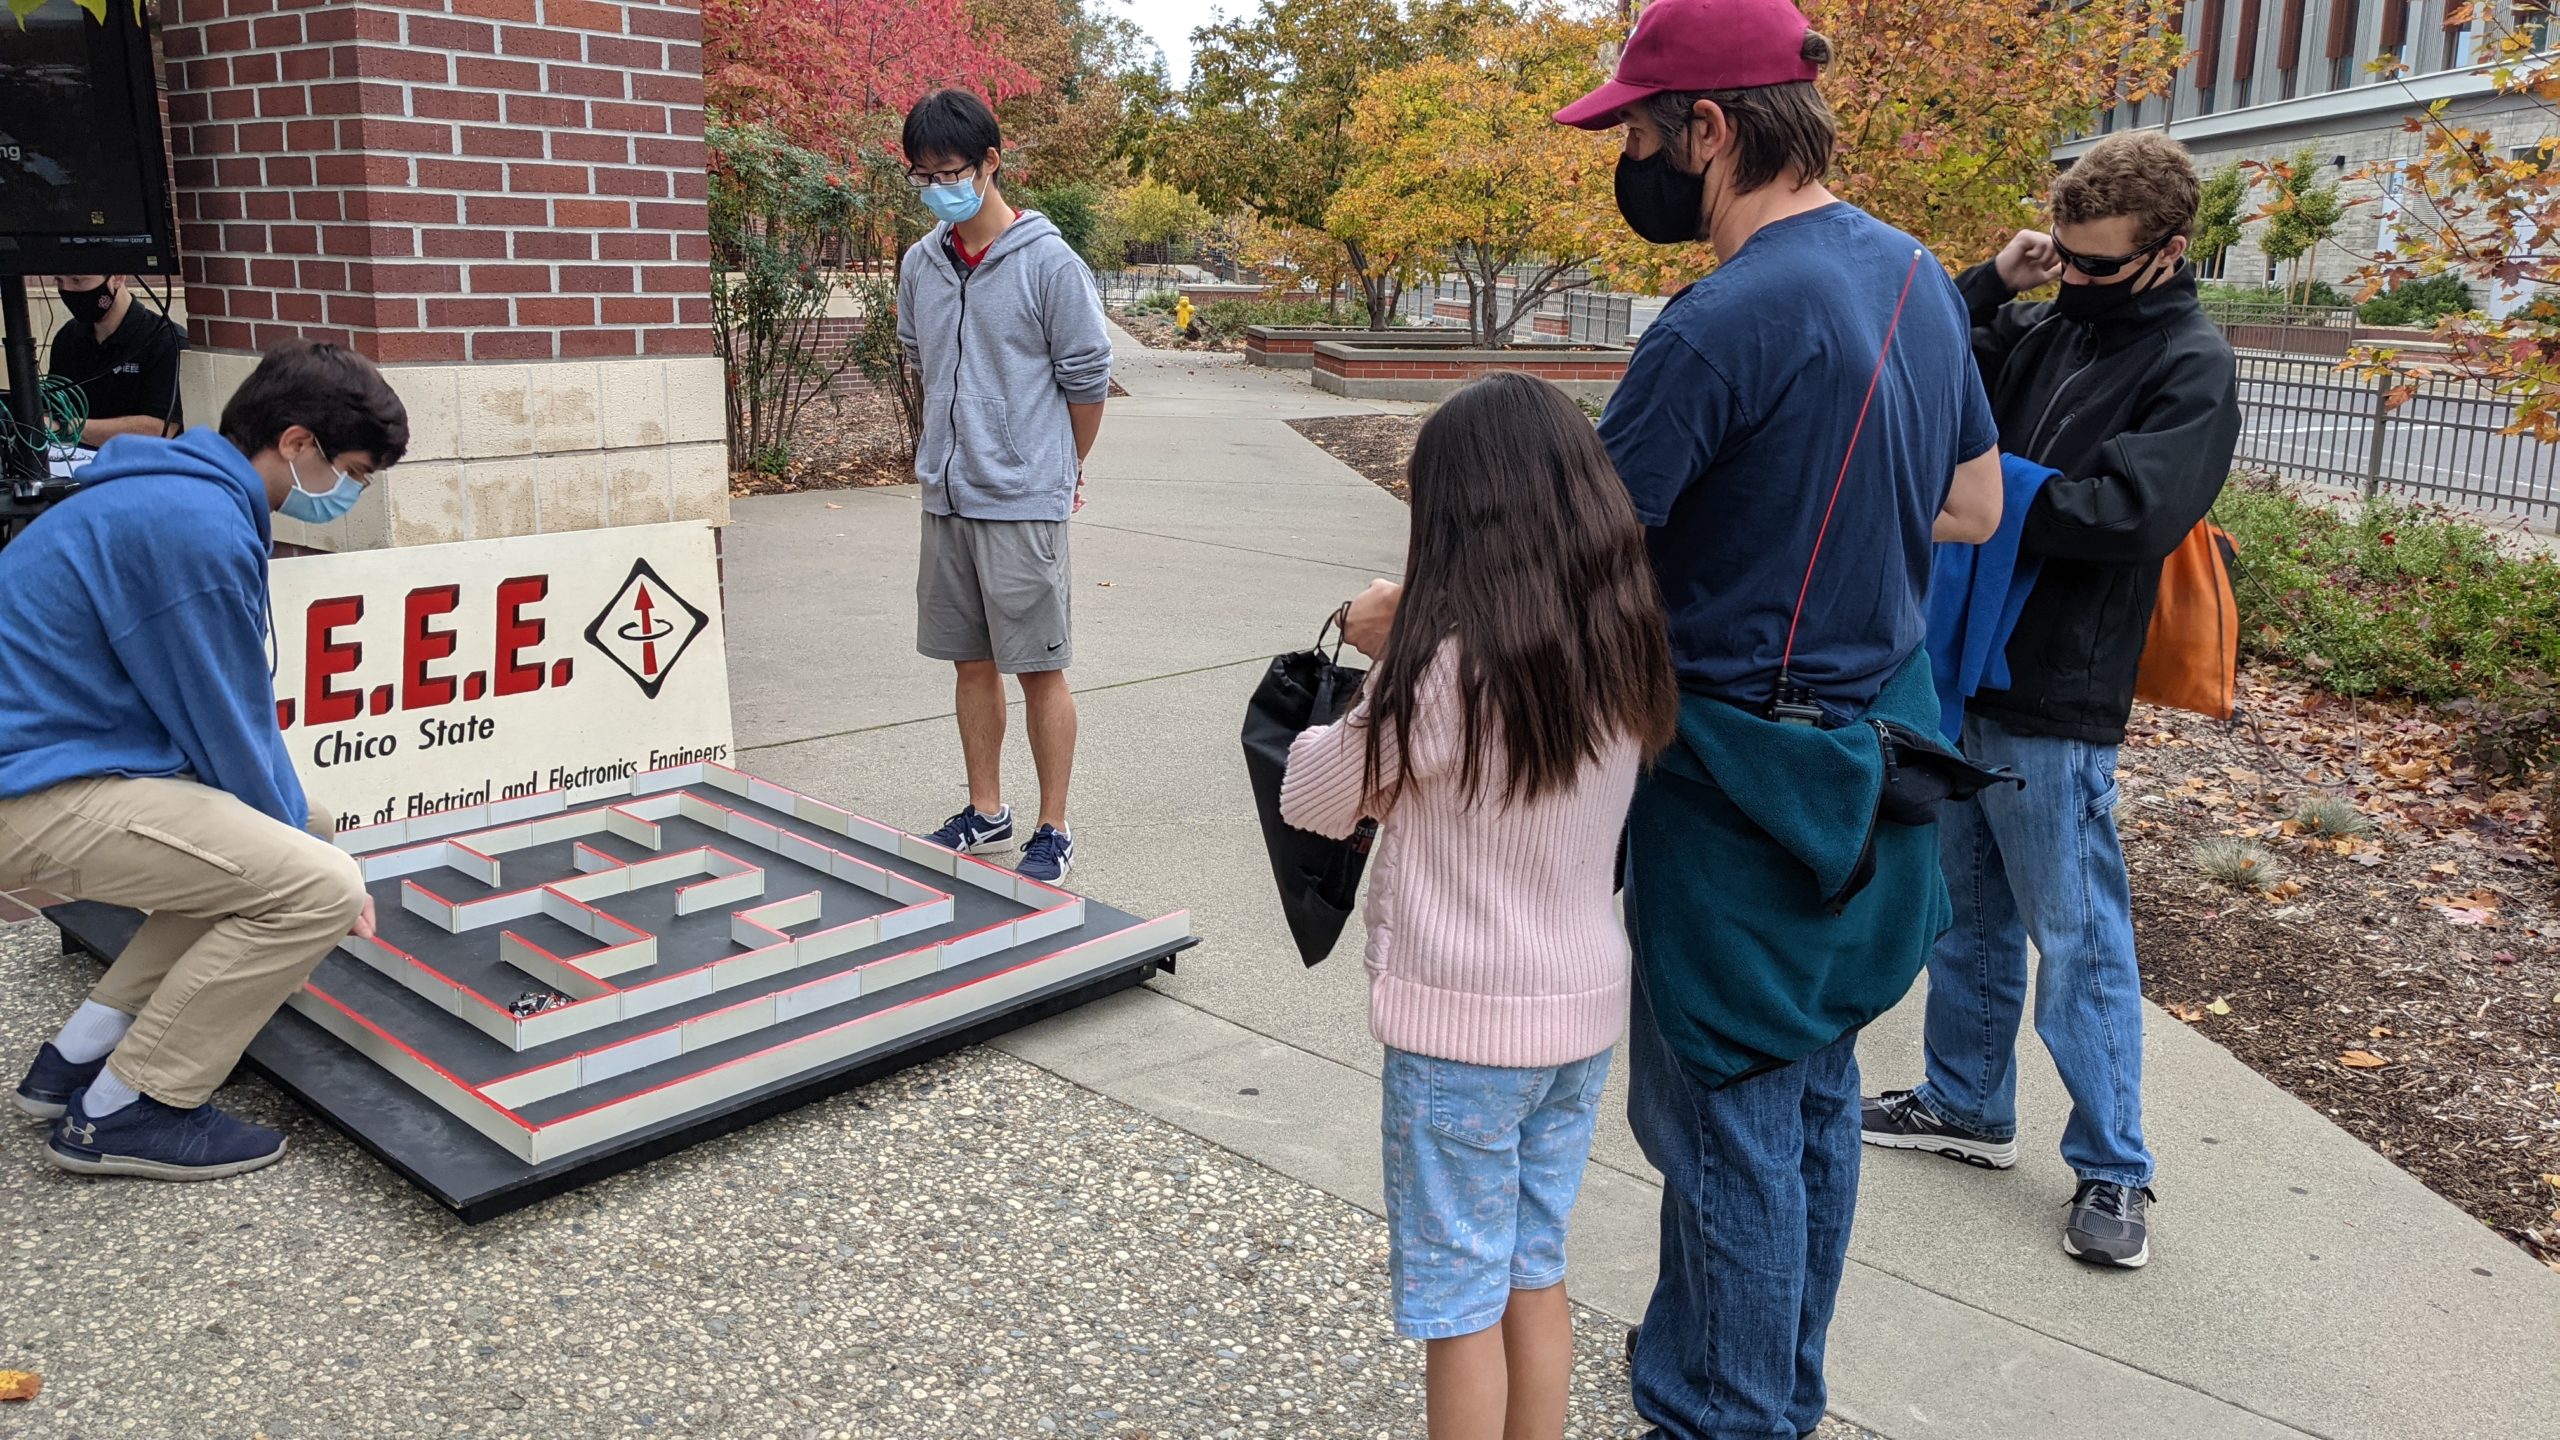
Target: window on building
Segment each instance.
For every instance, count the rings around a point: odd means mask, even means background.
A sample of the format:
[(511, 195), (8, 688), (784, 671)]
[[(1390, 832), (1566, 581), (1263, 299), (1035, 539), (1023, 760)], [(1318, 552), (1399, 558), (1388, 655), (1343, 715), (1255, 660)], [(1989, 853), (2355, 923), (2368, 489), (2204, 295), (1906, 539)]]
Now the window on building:
[(2143, 113), (2144, 101), (2136, 99), (2127, 108), (2127, 129), (2140, 129), (2143, 123)]
[(2346, 90), (2354, 84), (2358, 69), (2356, 49), (2360, 19), (2360, 0), (2331, 0), (2324, 55), (2329, 61), (2329, 88), (2334, 91)]
[(2377, 58), (2404, 59), (2407, 47), (2407, 36), (2411, 5), (2409, 0), (2381, 0), (2381, 32), (2377, 49)]
[(2452, 13), (2466, 17), (2457, 24), (2448, 25), (2443, 32), (2443, 48), (2440, 69), (2453, 70), (2467, 67), (2475, 62), (2478, 42), (2476, 21), (2470, 18), (2471, 6), (2457, 4)]
[(2198, 91), (2198, 101), (2197, 112), (2199, 116), (2209, 116), (2214, 113), (2214, 92), (2211, 88)]
[(2534, 49), (2538, 51), (2550, 48), (2552, 41), (2552, 21), (2548, 6), (2541, 0), (2519, 0), (2514, 9), (2514, 23), (2517, 31), (2530, 38)]
[(2102, 112), (2099, 123), (2099, 131), (2101, 135), (2114, 133), (2117, 123), (2117, 112), (2115, 108), (2111, 107)]

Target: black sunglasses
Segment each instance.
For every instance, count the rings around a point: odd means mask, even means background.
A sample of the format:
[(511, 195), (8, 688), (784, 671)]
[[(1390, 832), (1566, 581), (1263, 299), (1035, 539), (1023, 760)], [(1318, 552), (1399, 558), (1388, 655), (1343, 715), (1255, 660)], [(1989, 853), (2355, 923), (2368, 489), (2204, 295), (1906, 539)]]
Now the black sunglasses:
[(2127, 267), (2150, 258), (2173, 237), (2164, 235), (2138, 249), (2121, 256), (2108, 257), (2085, 255), (2069, 250), (2057, 238), (2052, 241), (2056, 256), (2070, 267), (2092, 279), (2106, 279), (2114, 276)]

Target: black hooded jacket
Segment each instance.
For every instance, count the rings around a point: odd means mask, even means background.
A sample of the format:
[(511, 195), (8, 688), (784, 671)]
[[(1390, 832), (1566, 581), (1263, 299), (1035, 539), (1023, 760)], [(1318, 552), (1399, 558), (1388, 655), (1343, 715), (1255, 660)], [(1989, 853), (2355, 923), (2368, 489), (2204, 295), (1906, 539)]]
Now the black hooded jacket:
[(2001, 449), (2058, 470), (2026, 516), (2020, 552), (2041, 559), (2040, 575), (2007, 646), (2010, 686), (1976, 694), (1968, 709), (2012, 731), (2114, 745), (2122, 741), (2164, 561), (2211, 508), (2229, 473), (2240, 425), (2234, 357), (2218, 328), (2200, 310), (2192, 266), (2131, 300), (2116, 314), (2085, 324), (2060, 317), (2049, 302), (2017, 303), (1992, 263), (1966, 270), (1956, 281), (1971, 313), (1976, 358), (1999, 425)]

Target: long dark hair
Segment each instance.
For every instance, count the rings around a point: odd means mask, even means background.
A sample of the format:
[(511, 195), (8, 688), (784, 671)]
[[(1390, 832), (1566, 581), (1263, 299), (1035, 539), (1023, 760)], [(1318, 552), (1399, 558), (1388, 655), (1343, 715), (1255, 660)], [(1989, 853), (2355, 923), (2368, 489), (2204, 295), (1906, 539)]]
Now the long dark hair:
[[(1405, 588), (1385, 654), (1366, 684), (1370, 718), (1364, 781), (1379, 814), (1393, 807), (1396, 786), (1380, 786), (1384, 744), (1395, 744), (1398, 776), (1408, 772), (1417, 690), (1445, 643), (1455, 641), (1464, 725), (1460, 791), (1475, 797), (1498, 777), (1503, 798), (1516, 804), (1568, 787), (1583, 765), (1621, 735), (1635, 739), (1649, 757), (1671, 742), (1679, 708), (1662, 603), (1633, 507), (1586, 415), (1558, 387), (1527, 375), (1499, 371), (1458, 390), (1423, 424), (1409, 468), (1411, 517)], [(1499, 770), (1488, 769), (1488, 734), (1500, 737)]]

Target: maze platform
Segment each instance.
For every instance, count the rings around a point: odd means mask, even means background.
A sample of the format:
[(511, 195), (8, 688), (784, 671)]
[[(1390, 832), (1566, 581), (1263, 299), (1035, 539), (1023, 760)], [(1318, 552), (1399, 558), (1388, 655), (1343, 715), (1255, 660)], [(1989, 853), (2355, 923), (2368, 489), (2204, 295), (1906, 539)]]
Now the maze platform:
[[(362, 865), (380, 914), (374, 940), (348, 939), (252, 1048), (252, 1062), (470, 1220), (486, 1217), (1142, 979), (1192, 943), (1185, 912), (1144, 921), (725, 767), (698, 764), (347, 832), (337, 839)], [(75, 904), (53, 912), (70, 947), (112, 956), (139, 922), (131, 913)]]

